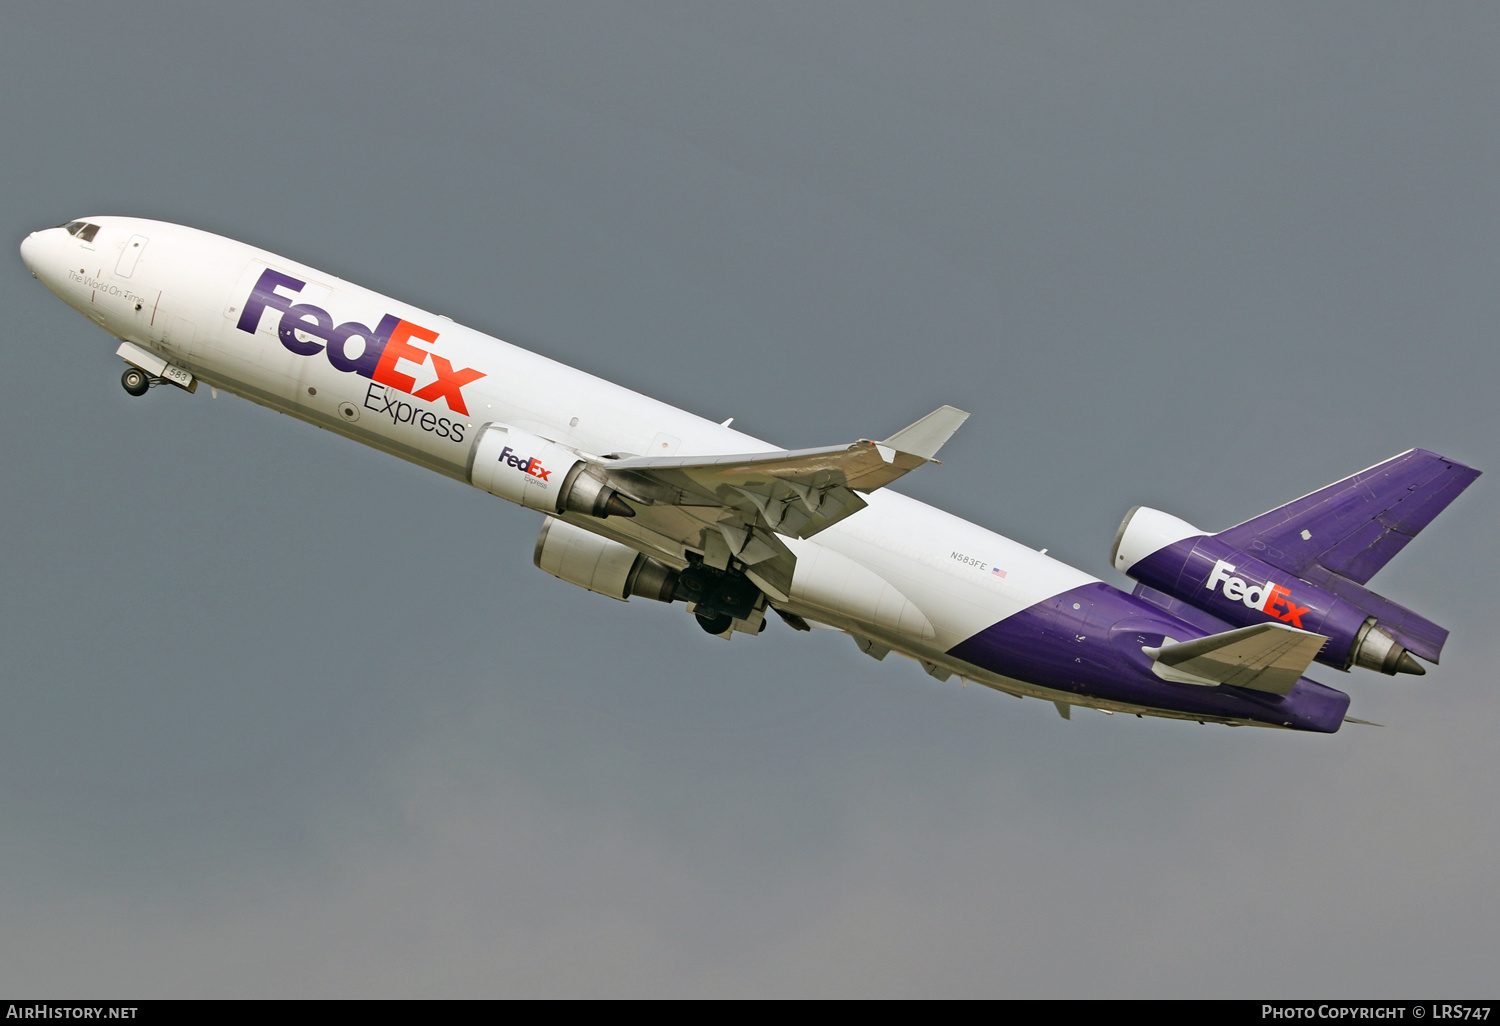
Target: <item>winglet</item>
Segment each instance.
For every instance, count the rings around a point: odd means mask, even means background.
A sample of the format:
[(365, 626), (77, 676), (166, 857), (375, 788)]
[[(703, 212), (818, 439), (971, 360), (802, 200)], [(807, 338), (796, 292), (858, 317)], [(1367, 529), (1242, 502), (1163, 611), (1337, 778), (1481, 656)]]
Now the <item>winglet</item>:
[(929, 460), (933, 459), (938, 451), (953, 435), (969, 416), (967, 412), (945, 405), (932, 412), (878, 444)]

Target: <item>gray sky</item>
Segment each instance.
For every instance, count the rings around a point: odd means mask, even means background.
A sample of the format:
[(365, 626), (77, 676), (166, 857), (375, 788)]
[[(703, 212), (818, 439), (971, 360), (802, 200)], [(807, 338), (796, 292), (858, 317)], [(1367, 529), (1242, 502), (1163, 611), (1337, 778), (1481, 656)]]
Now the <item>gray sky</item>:
[[(591, 995), (1422, 996), (1490, 993), (1500, 941), (1494, 481), (1485, 476), (1373, 583), (1453, 631), (1443, 666), (1422, 679), (1319, 673), (1385, 729), (1349, 727), (1332, 737), (1110, 717), (933, 681), (903, 659), (874, 663), (833, 633), (710, 639), (677, 607), (609, 603), (530, 566), (538, 516), (233, 398), (122, 392), (109, 338), (47, 294), (14, 257), (1, 281), (11, 373), (0, 414), (0, 992), (31, 995)], [(1041, 4), (484, 4), (412, 11), (364, 6), (15, 5), (0, 32), (0, 217), (8, 238), (94, 212), (187, 223), (270, 248), (785, 445), (831, 444), (892, 431), (943, 402), (974, 412), (937, 466), (904, 480), (902, 489), (1106, 577), (1112, 532), (1126, 508), (1147, 502), (1215, 531), (1416, 444), (1497, 472), (1500, 9), (1488, 4)]]

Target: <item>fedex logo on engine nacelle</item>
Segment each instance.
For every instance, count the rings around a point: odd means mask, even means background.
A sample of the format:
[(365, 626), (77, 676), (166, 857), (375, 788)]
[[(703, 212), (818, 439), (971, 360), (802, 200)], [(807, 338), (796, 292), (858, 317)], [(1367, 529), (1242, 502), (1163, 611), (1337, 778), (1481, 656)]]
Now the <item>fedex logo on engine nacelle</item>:
[[(455, 369), (445, 357), (412, 344), (413, 340), (435, 343), (440, 334), (387, 313), (374, 329), (353, 321), (337, 324), (328, 312), (310, 303), (293, 303), (294, 297), (276, 291), (300, 292), (307, 283), (267, 268), (256, 282), (237, 322), (238, 329), (254, 335), (267, 308), (282, 311), (277, 333), (283, 346), (297, 355), (312, 356), (322, 351), (337, 370), (352, 372), (429, 402), (442, 398), (453, 412), (468, 415), (461, 388), (486, 375), (471, 368)], [(413, 377), (399, 368), (402, 362), (421, 367), (430, 358), (437, 379), (418, 390)]]
[(526, 474), (544, 481), (549, 480), (550, 471), (543, 468), (537, 459), (533, 457), (523, 457), (516, 454), (512, 448), (506, 446), (499, 455), (498, 462), (506, 463)]
[(1248, 608), (1263, 612), (1270, 616), (1299, 628), (1303, 626), (1300, 618), (1310, 607), (1299, 607), (1289, 599), (1289, 589), (1267, 582), (1262, 585), (1249, 585), (1243, 578), (1232, 576), (1237, 566), (1224, 560), (1217, 560), (1205, 586), (1209, 590), (1213, 592), (1222, 581), (1222, 593), (1225, 598), (1241, 601)]

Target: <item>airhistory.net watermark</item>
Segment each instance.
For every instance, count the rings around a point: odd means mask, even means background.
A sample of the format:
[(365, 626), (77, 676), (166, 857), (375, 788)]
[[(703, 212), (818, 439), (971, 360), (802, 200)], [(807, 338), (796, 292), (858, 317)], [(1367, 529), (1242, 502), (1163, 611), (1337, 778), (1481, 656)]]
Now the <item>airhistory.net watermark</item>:
[(5, 1018), (10, 1019), (134, 1019), (139, 1006), (83, 1006), (70, 1004), (58, 1005), (40, 1003), (38, 1004), (8, 1005)]

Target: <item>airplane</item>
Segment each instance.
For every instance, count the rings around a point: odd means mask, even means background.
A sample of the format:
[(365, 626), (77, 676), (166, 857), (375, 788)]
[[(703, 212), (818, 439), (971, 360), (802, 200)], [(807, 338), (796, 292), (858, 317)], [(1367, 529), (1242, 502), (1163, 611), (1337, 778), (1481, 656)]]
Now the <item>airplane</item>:
[(1129, 510), (1114, 538), (1110, 562), (1137, 583), (1129, 594), (1045, 554), (886, 487), (934, 458), (969, 415), (946, 405), (883, 439), (789, 451), (682, 410), (292, 260), (190, 227), (121, 216), (96, 216), (33, 232), (19, 247), (24, 264), (53, 294), (117, 339), (125, 392), (140, 397), (159, 385), (194, 392), (201, 382), (371, 446), (542, 514), (533, 563), (560, 579), (613, 599), (682, 602), (705, 632), (720, 638), (759, 635), (771, 613), (792, 628), (840, 630), (877, 661), (893, 652), (916, 661), (930, 676), (1052, 702), (1065, 720), (1076, 706), (1192, 721), (1333, 733), (1348, 721), (1349, 695), (1304, 676), (1314, 661), (1341, 672), (1356, 666), (1389, 675), (1425, 673), (1419, 659), (1436, 664), (1449, 632), (1365, 587), (1372, 576), (1480, 475), (1478, 470), (1416, 448), (1215, 534), (1151, 507)]

